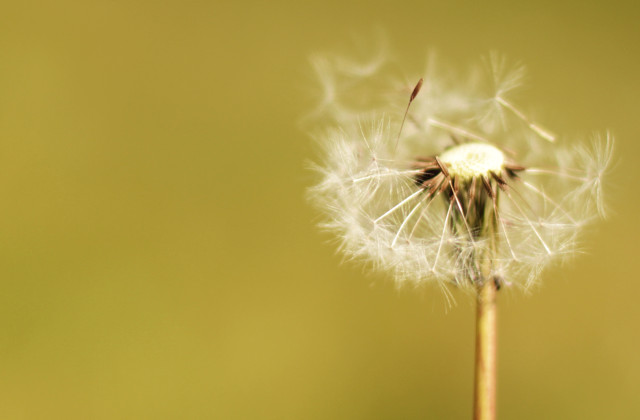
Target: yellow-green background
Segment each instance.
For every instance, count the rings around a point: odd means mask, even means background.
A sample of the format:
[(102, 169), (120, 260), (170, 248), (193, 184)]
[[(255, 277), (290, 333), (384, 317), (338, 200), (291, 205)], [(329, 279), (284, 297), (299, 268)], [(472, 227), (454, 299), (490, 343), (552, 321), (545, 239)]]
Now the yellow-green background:
[(586, 250), (572, 265), (545, 272), (543, 287), (527, 297), (512, 291), (501, 295), (500, 324), (499, 411), (502, 419), (640, 419), (640, 343), (639, 170), (640, 16), (634, 2), (515, 2), (265, 1), (102, 1), (3, 2), (0, 17), (0, 419), (467, 419), (471, 413), (474, 307), (462, 296), (450, 311), (436, 288), (398, 291), (384, 275), (365, 275), (359, 266), (341, 265), (328, 238), (315, 229), (318, 213), (305, 203), (304, 190), (315, 178), (304, 168), (316, 149), (298, 122), (310, 105), (313, 79), (307, 57), (315, 51), (342, 49), (351, 39), (385, 30), (395, 51), (412, 70), (420, 68), (429, 47), (451, 62), (466, 65), (493, 49), (529, 66), (529, 87), (521, 98), (555, 131), (572, 136), (610, 128), (616, 136), (616, 165), (607, 189), (612, 217), (589, 232)]

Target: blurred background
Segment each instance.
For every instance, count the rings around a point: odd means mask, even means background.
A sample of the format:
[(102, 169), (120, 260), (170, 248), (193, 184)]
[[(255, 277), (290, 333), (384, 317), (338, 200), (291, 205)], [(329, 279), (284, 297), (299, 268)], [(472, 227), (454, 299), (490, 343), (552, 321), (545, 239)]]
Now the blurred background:
[(435, 287), (398, 290), (385, 275), (365, 274), (358, 265), (341, 264), (329, 237), (317, 231), (318, 212), (304, 200), (305, 189), (316, 179), (305, 167), (318, 151), (298, 122), (313, 102), (314, 77), (308, 59), (313, 52), (341, 50), (381, 28), (412, 72), (423, 67), (426, 51), (433, 47), (444, 59), (465, 67), (492, 49), (527, 64), (530, 83), (520, 98), (553, 131), (575, 137), (611, 129), (616, 137), (616, 167), (609, 178), (610, 219), (589, 231), (585, 252), (570, 265), (546, 271), (542, 286), (528, 295), (509, 290), (500, 295), (499, 415), (503, 419), (640, 419), (640, 280), (638, 197), (639, 170), (640, 16), (636, 2), (504, 2), (270, 1), (57, 1), (3, 3), (0, 19), (0, 409), (0, 419), (467, 419), (471, 417), (474, 331), (474, 303), (460, 294), (452, 309)]

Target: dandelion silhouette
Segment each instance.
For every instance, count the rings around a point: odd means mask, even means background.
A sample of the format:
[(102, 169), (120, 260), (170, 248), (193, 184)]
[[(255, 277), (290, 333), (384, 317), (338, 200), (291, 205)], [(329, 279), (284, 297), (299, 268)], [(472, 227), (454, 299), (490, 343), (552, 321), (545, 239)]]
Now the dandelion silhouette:
[[(452, 299), (451, 287), (475, 292), (478, 300), (475, 419), (495, 418), (495, 376), (496, 292), (502, 287), (531, 287), (539, 279), (543, 268), (555, 260), (561, 260), (576, 252), (582, 227), (604, 214), (601, 187), (601, 179), (611, 159), (613, 142), (608, 133), (604, 139), (597, 136), (589, 145), (561, 146), (562, 141), (536, 123), (515, 105), (511, 97), (523, 78), (522, 66), (508, 67), (504, 59), (494, 54), (485, 60), (484, 73), (474, 72), (465, 80), (448, 81), (428, 66), (425, 77), (412, 87), (404, 81), (389, 80), (385, 92), (368, 92), (369, 84), (380, 90), (384, 63), (378, 57), (371, 63), (358, 63), (354, 68), (368, 71), (350, 71), (344, 59), (326, 56), (316, 68), (323, 84), (324, 99), (313, 115), (328, 117), (330, 129), (318, 138), (325, 152), (323, 162), (315, 167), (323, 178), (309, 193), (327, 217), (322, 226), (338, 235), (341, 251), (349, 258), (365, 261), (375, 268), (389, 272), (399, 284), (432, 282), (441, 287), (448, 299)], [(351, 105), (353, 95), (360, 95), (359, 105), (371, 97), (371, 107)]]

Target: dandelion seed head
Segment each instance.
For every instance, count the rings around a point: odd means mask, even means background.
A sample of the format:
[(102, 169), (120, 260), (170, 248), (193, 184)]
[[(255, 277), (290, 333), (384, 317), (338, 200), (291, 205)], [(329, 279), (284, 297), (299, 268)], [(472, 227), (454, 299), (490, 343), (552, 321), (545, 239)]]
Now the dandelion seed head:
[[(326, 215), (322, 226), (338, 238), (340, 251), (347, 259), (365, 262), (371, 268), (388, 272), (399, 284), (435, 282), (445, 291), (449, 285), (472, 287), (490, 278), (506, 287), (518, 286), (526, 289), (537, 283), (544, 268), (555, 261), (561, 261), (576, 253), (583, 227), (605, 214), (602, 180), (611, 161), (613, 141), (611, 136), (571, 145), (532, 119), (511, 97), (524, 77), (522, 65), (510, 66), (503, 57), (494, 54), (489, 57), (484, 73), (473, 70), (468, 78), (451, 78), (448, 71), (439, 72), (431, 55), (426, 73), (407, 80), (422, 80), (417, 85), (386, 77), (382, 69), (388, 67), (378, 54), (368, 67), (345, 59), (315, 60), (325, 94), (321, 100), (322, 116), (317, 122), (322, 129), (317, 137), (322, 149), (322, 160), (314, 166), (321, 179), (309, 191), (310, 197)], [(345, 105), (345, 87), (355, 87), (376, 100), (364, 103), (358, 111)], [(410, 98), (410, 107), (405, 119), (404, 112)]]

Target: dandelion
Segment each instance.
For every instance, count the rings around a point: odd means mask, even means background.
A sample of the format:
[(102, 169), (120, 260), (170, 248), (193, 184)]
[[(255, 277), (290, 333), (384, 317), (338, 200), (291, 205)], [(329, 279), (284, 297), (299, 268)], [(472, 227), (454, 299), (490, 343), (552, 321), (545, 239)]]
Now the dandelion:
[[(452, 81), (436, 72), (430, 58), (428, 68), (415, 86), (403, 80), (384, 79), (384, 62), (378, 55), (370, 63), (354, 63), (350, 72), (346, 60), (328, 57), (315, 61), (325, 95), (314, 116), (325, 116), (331, 126), (318, 137), (324, 150), (324, 161), (316, 166), (322, 180), (309, 193), (326, 215), (323, 226), (338, 236), (341, 250), (347, 258), (364, 261), (374, 268), (389, 272), (399, 284), (435, 283), (451, 299), (451, 287), (474, 292), (478, 301), (475, 415), (481, 420), (495, 417), (495, 376), (496, 292), (503, 287), (529, 288), (539, 280), (542, 270), (552, 262), (566, 259), (577, 251), (583, 226), (604, 215), (601, 181), (611, 159), (613, 142), (611, 136), (595, 137), (588, 146), (582, 143), (569, 145), (529, 117), (512, 99), (524, 76), (522, 66), (511, 66), (495, 53), (485, 60), (482, 71), (472, 71), (468, 77)], [(372, 97), (369, 107), (353, 105), (352, 92), (342, 92), (339, 87), (355, 87), (362, 98)], [(366, 92), (367, 81), (371, 85), (375, 92)]]

